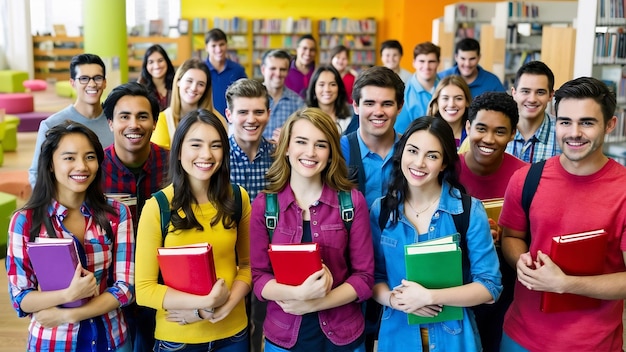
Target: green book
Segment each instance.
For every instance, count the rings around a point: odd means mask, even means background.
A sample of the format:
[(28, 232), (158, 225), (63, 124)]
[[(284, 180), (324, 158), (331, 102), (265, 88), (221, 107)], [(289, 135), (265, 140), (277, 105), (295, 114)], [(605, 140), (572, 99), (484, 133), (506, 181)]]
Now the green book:
[[(454, 234), (449, 236), (429, 241), (417, 243), (405, 246), (405, 263), (407, 280), (416, 282), (429, 289), (435, 289), (459, 286), (463, 284), (461, 259), (462, 257), (458, 242), (459, 234)], [(463, 307), (443, 306), (443, 310), (436, 317), (423, 317), (412, 314), (408, 314), (408, 322), (410, 325), (432, 323), (453, 320), (463, 320)]]

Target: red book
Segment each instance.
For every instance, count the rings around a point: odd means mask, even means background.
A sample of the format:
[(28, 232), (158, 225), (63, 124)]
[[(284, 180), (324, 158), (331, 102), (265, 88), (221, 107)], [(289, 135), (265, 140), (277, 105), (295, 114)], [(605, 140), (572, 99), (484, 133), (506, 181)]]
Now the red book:
[[(27, 243), (27, 251), (41, 291), (51, 291), (65, 289), (71, 284), (76, 268), (80, 262), (75, 243), (73, 238), (45, 238), (37, 237), (35, 242), (31, 242)], [(87, 298), (63, 304), (62, 307), (71, 308), (81, 306), (90, 299)]]
[(275, 278), (278, 283), (294, 286), (300, 285), (312, 274), (322, 269), (322, 263), (320, 254), (317, 243), (305, 243), (297, 244), (271, 244), (268, 252)]
[[(570, 275), (583, 276), (598, 275), (603, 273), (603, 269), (606, 256), (608, 236), (604, 229), (586, 232), (554, 237), (552, 241), (551, 248), (550, 257), (561, 269), (566, 274)], [(543, 292), (541, 302), (541, 311), (548, 313), (561, 312), (575, 310), (590, 309), (599, 307), (601, 300), (585, 296), (567, 293), (561, 294), (550, 292)]]
[(198, 295), (208, 295), (217, 279), (216, 276), (212, 247), (207, 243), (199, 243), (190, 245), (173, 247), (164, 247), (158, 248), (158, 253), (157, 257), (162, 277), (164, 282), (167, 286), (183, 292)]

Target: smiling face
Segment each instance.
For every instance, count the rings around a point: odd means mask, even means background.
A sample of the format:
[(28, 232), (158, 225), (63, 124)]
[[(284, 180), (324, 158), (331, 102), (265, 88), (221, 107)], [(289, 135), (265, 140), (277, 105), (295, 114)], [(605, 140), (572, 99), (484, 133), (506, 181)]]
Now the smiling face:
[(326, 168), (329, 162), (330, 152), (330, 145), (328, 140), (322, 131), (315, 127), (310, 121), (301, 119), (293, 123), (287, 151), (287, 155), (291, 168), (291, 179), (298, 178), (321, 180), (321, 174)]
[(354, 112), (359, 115), (359, 122), (362, 135), (363, 134), (378, 137), (394, 133), (393, 127), (400, 109), (396, 101), (395, 89), (388, 87), (366, 86), (361, 89), (360, 101), (353, 101)]
[(222, 142), (219, 133), (214, 127), (202, 122), (195, 122), (189, 129), (182, 142), (181, 152), (179, 158), (180, 162), (193, 189), (202, 189), (208, 184), (212, 176), (217, 172), (221, 165), (224, 154)]
[(601, 106), (591, 98), (579, 99), (568, 98), (561, 100), (558, 107), (556, 127), (556, 138), (562, 151), (560, 160), (564, 167), (572, 173), (577, 174), (587, 166), (590, 167), (582, 172), (587, 175), (589, 171), (595, 172), (594, 166), (602, 165), (605, 158), (602, 149), (605, 135), (611, 132), (615, 127), (616, 119), (615, 115), (605, 124), (603, 118)]
[(334, 68), (337, 69), (338, 72), (343, 73), (348, 67), (348, 57), (346, 51), (341, 51), (343, 52), (340, 52), (332, 58), (331, 63)]
[(110, 129), (113, 133), (115, 149), (117, 154), (129, 153), (133, 154), (142, 151), (150, 150), (150, 140), (152, 133), (156, 127), (156, 123), (152, 115), (150, 102), (144, 96), (123, 96), (116, 103), (113, 113), (113, 118), (108, 121)]
[(315, 60), (316, 50), (316, 43), (312, 40), (308, 39), (304, 39), (300, 41), (296, 50), (297, 55), (296, 59), (299, 64), (306, 66), (310, 64)]
[(539, 120), (543, 121), (544, 115), (548, 104), (552, 99), (554, 92), (550, 92), (549, 88), (548, 77), (544, 75), (526, 74), (522, 74), (517, 83), (517, 88), (513, 87), (512, 90), (512, 95), (517, 104), (520, 119), (535, 120)]
[(401, 56), (399, 50), (395, 48), (386, 48), (382, 50), (381, 56), (381, 60), (384, 66), (394, 71), (398, 69)]
[(330, 105), (334, 103), (338, 96), (338, 84), (335, 79), (335, 75), (329, 71), (321, 72), (315, 85), (315, 92), (317, 100), (320, 105)]
[(157, 51), (155, 51), (148, 57), (146, 65), (146, 69), (153, 79), (160, 79), (164, 78), (167, 72), (167, 63), (165, 59), (161, 53)]
[(416, 56), (413, 62), (413, 66), (415, 69), (418, 77), (423, 81), (430, 81), (434, 80), (436, 76), (436, 72), (439, 62), (435, 53), (431, 53), (427, 54), (420, 54)]
[(478, 74), (478, 65), (480, 57), (476, 51), (465, 51), (459, 50), (455, 55), (457, 66), (461, 75), (465, 80), (469, 82), (473, 81)]
[(401, 170), (408, 183), (409, 187), (414, 187), (423, 188), (438, 185), (438, 174), (445, 169), (445, 165), (443, 164), (444, 154), (443, 148), (438, 138), (426, 130), (419, 130), (408, 137), (406, 144), (402, 153), (401, 164)]
[(70, 82), (76, 91), (77, 95), (76, 102), (91, 105), (101, 104), (101, 97), (106, 87), (106, 79), (103, 79), (100, 83), (96, 83), (94, 79), (90, 79), (87, 83), (83, 84), (79, 82), (79, 77), (87, 77), (89, 78), (100, 77), (104, 78), (103, 68), (97, 64), (84, 64), (76, 66), (76, 79), (70, 79)]
[(56, 188), (56, 199), (69, 199), (76, 194), (80, 194), (84, 195), (88, 187), (94, 180), (99, 169), (99, 165), (96, 153), (93, 146), (85, 135), (78, 133), (73, 133), (63, 136), (59, 142), (57, 149), (53, 152), (52, 163), (52, 171), (54, 175)]
[(210, 40), (206, 45), (206, 50), (211, 60), (222, 62), (226, 60), (227, 56), (227, 42), (224, 40)]
[(285, 59), (274, 57), (266, 57), (261, 68), (262, 74), (264, 78), (264, 85), (270, 89), (274, 90), (277, 89), (281, 89), (284, 87), (285, 79), (287, 75), (289, 67), (289, 61)]
[(501, 164), (506, 147), (509, 141), (511, 141), (514, 135), (514, 130), (511, 125), (511, 120), (503, 113), (499, 111), (487, 110), (479, 110), (473, 122), (467, 122), (468, 126), (468, 137), (470, 144), (470, 148), (469, 153), (470, 159), (467, 163), (470, 167), (475, 163), (479, 165), (484, 169), (488, 169), (491, 167), (497, 167)]
[(253, 143), (259, 141), (266, 126), (269, 120), (269, 110), (266, 106), (266, 99), (262, 97), (251, 98), (243, 97), (235, 97), (232, 101), (233, 110), (226, 109), (226, 116), (233, 125), (235, 138), (238, 143)]
[(177, 83), (181, 102), (193, 106), (197, 105), (206, 90), (208, 78), (203, 70), (193, 68), (188, 70), (187, 70)]
[(462, 89), (455, 85), (451, 84), (441, 89), (441, 90), (437, 101), (440, 115), (445, 120), (451, 125), (457, 123), (462, 119), (468, 104), (466, 97)]

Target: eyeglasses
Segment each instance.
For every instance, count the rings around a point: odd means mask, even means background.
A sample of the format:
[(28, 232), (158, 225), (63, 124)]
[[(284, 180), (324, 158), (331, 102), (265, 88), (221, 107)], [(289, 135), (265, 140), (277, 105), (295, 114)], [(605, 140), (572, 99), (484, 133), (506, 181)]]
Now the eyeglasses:
[(80, 82), (79, 83), (84, 85), (88, 84), (90, 80), (92, 80), (97, 84), (102, 84), (105, 79), (105, 77), (101, 75), (97, 75), (92, 77), (88, 76), (81, 76), (76, 79)]

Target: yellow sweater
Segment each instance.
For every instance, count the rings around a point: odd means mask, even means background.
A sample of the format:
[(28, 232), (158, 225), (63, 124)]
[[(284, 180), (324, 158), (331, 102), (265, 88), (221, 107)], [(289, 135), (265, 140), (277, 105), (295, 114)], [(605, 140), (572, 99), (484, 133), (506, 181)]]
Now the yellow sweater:
[[(136, 247), (136, 263), (135, 270), (136, 295), (138, 304), (157, 309), (155, 337), (160, 340), (183, 343), (203, 343), (231, 337), (248, 325), (244, 301), (240, 302), (225, 319), (214, 324), (207, 320), (185, 325), (165, 321), (165, 310), (161, 307), (168, 286), (158, 284), (159, 267), (156, 256), (157, 248), (162, 246), (162, 238), (160, 224), (160, 210), (156, 200), (153, 196), (145, 203), (139, 223)], [(235, 279), (251, 285), (251, 271), (249, 261), (249, 225), (251, 209), (249, 197), (246, 191), (241, 187), (242, 199), (242, 216), (237, 229), (225, 230), (221, 222), (211, 229), (210, 222), (217, 212), (211, 203), (200, 204), (194, 208), (194, 214), (205, 230), (201, 232), (196, 230), (178, 230), (166, 236), (164, 247), (168, 247), (207, 242), (212, 245), (217, 277), (223, 279), (230, 290)], [(163, 190), (170, 202), (173, 196), (173, 186), (169, 185)], [(236, 263), (236, 253), (239, 261), (239, 268)]]

